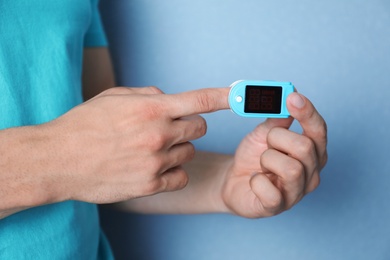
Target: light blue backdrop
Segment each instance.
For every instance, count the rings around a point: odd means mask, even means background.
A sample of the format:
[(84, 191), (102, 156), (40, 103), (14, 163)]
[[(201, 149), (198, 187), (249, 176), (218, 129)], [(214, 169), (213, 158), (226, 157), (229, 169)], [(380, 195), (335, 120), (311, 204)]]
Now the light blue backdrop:
[[(279, 0), (200, 0), (194, 1), (172, 0), (157, 1), (147, 0), (103, 0), (102, 7), (119, 83), (130, 86), (156, 85), (169, 94), (198, 88), (226, 86), (238, 79), (267, 79), (292, 81), (301, 93), (310, 98), (327, 121), (329, 129), (329, 162), (322, 174), (322, 185), (293, 209), (273, 218), (252, 220), (226, 215), (172, 216), (141, 216), (102, 210), (102, 221), (118, 258), (183, 260), (278, 259), (390, 259), (390, 41), (390, 1), (386, 0), (303, 0), (299, 1)], [(209, 128), (207, 135), (195, 143), (198, 148), (231, 154), (243, 136), (254, 128), (258, 120), (241, 119), (227, 110), (206, 116)], [(299, 126), (294, 124), (293, 129), (299, 131)]]

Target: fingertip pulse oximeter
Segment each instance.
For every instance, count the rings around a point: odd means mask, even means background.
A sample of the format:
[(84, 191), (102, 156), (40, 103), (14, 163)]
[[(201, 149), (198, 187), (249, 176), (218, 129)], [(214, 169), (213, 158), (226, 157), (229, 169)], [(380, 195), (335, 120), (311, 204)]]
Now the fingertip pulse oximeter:
[(266, 81), (244, 80), (240, 80), (232, 83), (228, 99), (231, 110), (235, 113), (241, 116), (246, 117), (269, 118), (288, 118), (290, 115), (286, 106), (287, 96), (293, 92), (294, 92), (294, 86), (289, 82)]

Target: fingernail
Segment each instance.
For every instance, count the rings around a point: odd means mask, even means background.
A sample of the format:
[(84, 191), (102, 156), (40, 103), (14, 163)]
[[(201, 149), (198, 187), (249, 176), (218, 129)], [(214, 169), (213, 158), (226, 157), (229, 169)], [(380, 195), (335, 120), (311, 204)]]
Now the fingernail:
[(295, 107), (300, 109), (301, 107), (302, 109), (305, 104), (305, 101), (300, 94), (296, 93), (292, 93), (290, 96), (290, 100), (293, 106), (295, 106)]

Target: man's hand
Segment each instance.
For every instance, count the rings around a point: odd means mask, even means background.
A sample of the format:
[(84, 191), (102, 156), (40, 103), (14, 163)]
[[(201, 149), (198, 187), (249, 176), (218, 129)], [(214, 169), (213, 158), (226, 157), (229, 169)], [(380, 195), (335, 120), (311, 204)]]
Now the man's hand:
[(196, 114), (228, 108), (227, 97), (228, 93), (226, 89), (205, 89), (173, 95), (162, 94), (157, 88), (151, 87), (141, 89), (119, 88), (110, 89), (72, 110), (68, 113), (51, 123), (52, 132), (61, 133), (61, 157), (56, 158), (56, 162), (66, 164), (61, 167), (68, 178), (66, 183), (72, 183), (69, 187), (69, 198), (97, 203), (106, 203), (144, 196), (166, 191), (171, 191), (183, 188), (187, 184), (188, 178), (181, 165), (193, 158), (195, 152), (193, 146), (189, 141), (199, 138), (206, 133), (206, 124), (204, 119)]
[[(292, 117), (287, 119), (269, 119), (262, 123), (242, 141), (237, 150), (232, 164), (228, 171), (220, 192), (223, 201), (229, 211), (235, 214), (251, 218), (271, 216), (289, 209), (302, 199), (304, 195), (312, 191), (319, 185), (321, 169), (325, 166), (327, 159), (327, 132), (326, 123), (308, 99), (297, 93), (292, 93), (287, 100), (288, 109)], [(294, 118), (299, 121), (303, 129), (303, 134), (298, 134), (288, 130)]]
[(0, 146), (8, 150), (0, 150), (2, 156), (0, 160), (1, 183), (0, 192), (2, 199), (0, 203), (0, 218), (4, 217), (25, 208), (67, 200), (78, 200), (96, 203), (111, 203), (166, 191), (174, 191), (182, 188), (187, 184), (188, 176), (182, 168), (182, 164), (192, 159), (195, 153), (194, 146), (189, 142), (206, 134), (206, 121), (197, 114), (228, 108), (228, 88), (214, 89), (204, 89), (172, 95), (163, 94), (160, 90), (154, 87), (145, 88), (113, 88), (103, 92), (90, 100), (76, 107), (54, 121), (42, 125), (17, 128), (1, 131)]

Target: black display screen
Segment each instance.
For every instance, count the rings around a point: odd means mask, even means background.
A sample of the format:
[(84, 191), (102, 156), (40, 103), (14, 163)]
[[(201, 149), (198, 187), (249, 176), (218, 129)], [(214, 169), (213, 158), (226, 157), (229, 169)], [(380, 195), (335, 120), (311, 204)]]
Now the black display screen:
[(247, 85), (246, 87), (245, 96), (244, 113), (260, 113), (277, 114), (281, 114), (282, 87), (253, 86)]

